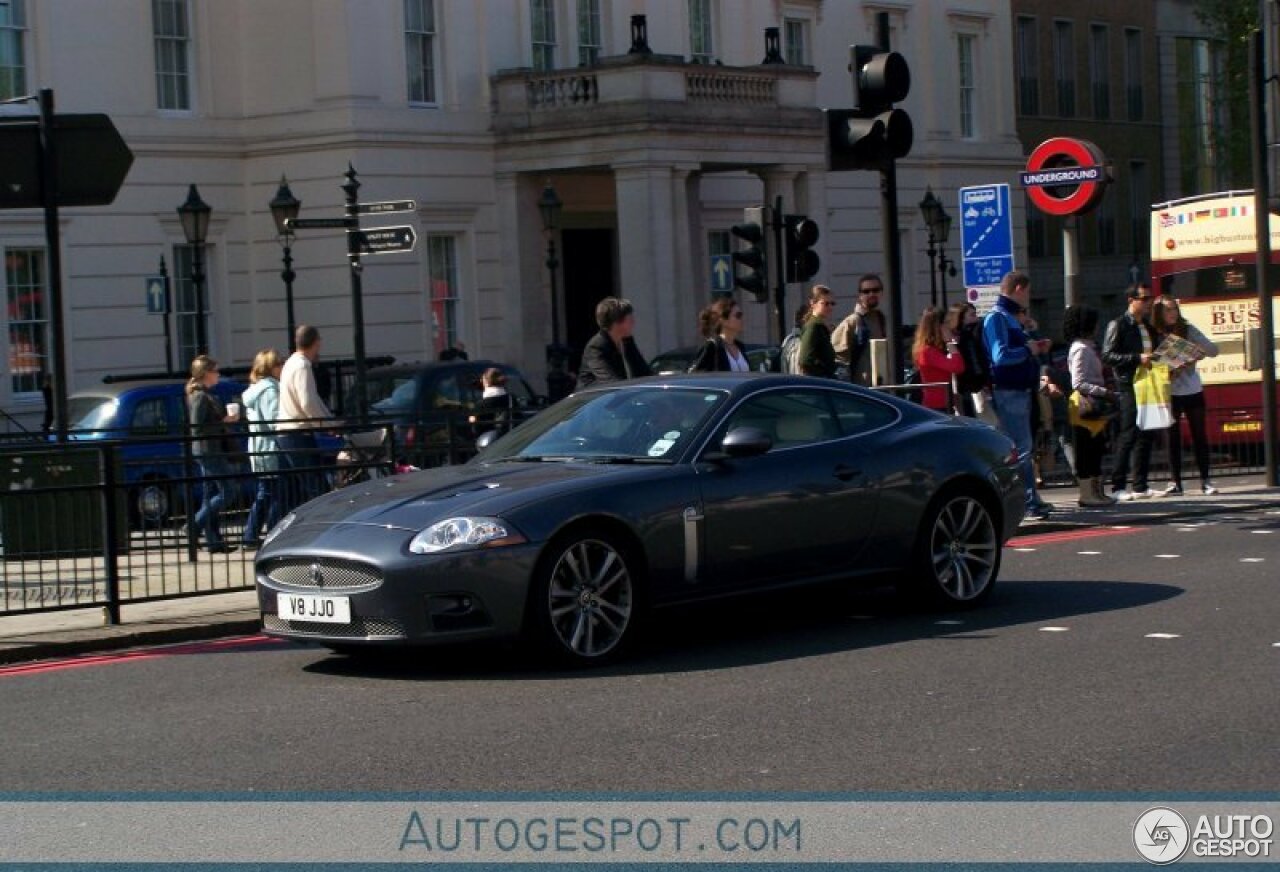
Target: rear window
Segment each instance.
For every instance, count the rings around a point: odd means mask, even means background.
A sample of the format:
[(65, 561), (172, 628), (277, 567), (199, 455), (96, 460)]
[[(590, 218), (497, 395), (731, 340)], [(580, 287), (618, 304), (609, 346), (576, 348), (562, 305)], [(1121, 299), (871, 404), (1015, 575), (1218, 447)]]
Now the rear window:
[(68, 419), (71, 423), (69, 428), (79, 430), (97, 430), (109, 428), (115, 423), (115, 417), (118, 407), (116, 399), (112, 397), (90, 396), (70, 397), (68, 403)]

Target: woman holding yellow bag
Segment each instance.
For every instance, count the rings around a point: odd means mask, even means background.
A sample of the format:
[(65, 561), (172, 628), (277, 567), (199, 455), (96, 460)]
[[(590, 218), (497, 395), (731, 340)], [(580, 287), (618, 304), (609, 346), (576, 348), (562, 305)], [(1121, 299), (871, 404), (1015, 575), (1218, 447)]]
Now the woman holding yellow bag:
[(1065, 339), (1071, 344), (1068, 357), (1072, 390), (1068, 401), (1069, 415), (1074, 446), (1075, 472), (1079, 486), (1078, 504), (1082, 507), (1111, 507), (1116, 501), (1103, 494), (1100, 477), (1108, 423), (1115, 410), (1115, 395), (1106, 387), (1102, 362), (1094, 345), (1099, 319), (1097, 310), (1081, 304), (1065, 309), (1063, 326)]

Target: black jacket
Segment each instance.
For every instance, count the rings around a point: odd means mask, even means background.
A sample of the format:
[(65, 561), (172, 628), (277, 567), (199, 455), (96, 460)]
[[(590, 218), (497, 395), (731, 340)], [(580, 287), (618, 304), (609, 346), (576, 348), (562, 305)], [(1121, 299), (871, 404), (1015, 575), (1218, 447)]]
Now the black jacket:
[(226, 409), (219, 399), (207, 390), (201, 387), (190, 392), (187, 397), (191, 436), (196, 437), (192, 443), (192, 455), (197, 458), (221, 456), (235, 452), (236, 446), (230, 435), (230, 429), (225, 422)]
[[(731, 371), (729, 356), (723, 338), (718, 337), (706, 341), (689, 369), (689, 372), (727, 372)], [(741, 342), (733, 340), (739, 355), (745, 359), (746, 355), (746, 348)]]
[(599, 331), (584, 347), (578, 379), (579, 388), (653, 375), (651, 369), (640, 353), (633, 339), (629, 337), (623, 341), (623, 351), (620, 351), (606, 331)]
[(1154, 351), (1158, 343), (1153, 330), (1145, 323), (1140, 323), (1127, 311), (1122, 316), (1110, 322), (1107, 327), (1102, 348), (1102, 360), (1113, 369), (1119, 389), (1132, 391), (1134, 376), (1141, 362), (1144, 345), (1141, 331), (1146, 331), (1150, 345), (1150, 350)]

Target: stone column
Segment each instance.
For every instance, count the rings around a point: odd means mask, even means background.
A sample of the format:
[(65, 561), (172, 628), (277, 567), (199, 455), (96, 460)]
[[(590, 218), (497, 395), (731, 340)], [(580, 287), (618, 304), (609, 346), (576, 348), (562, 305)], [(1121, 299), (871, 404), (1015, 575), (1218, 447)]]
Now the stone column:
[(536, 390), (541, 391), (545, 383), (545, 347), (551, 340), (549, 275), (543, 263), (545, 244), (537, 201), (540, 189), (535, 179), (511, 172), (499, 172), (496, 177), (498, 229), (504, 248), (510, 254), (501, 259), (502, 283), (507, 292), (504, 297), (506, 307), (503, 331), (506, 347), (505, 359), (517, 364)]
[(678, 302), (681, 292), (677, 268), (675, 179), (671, 165), (638, 164), (613, 165), (617, 210), (620, 294), (631, 300), (637, 311), (635, 338), (643, 354), (650, 356), (688, 342), (687, 329), (682, 329)]
[(691, 164), (676, 166), (672, 172), (674, 237), (675, 299), (676, 327), (681, 341), (686, 333), (690, 344), (696, 340), (697, 313), (707, 303), (705, 242), (701, 225), (700, 182), (699, 166)]

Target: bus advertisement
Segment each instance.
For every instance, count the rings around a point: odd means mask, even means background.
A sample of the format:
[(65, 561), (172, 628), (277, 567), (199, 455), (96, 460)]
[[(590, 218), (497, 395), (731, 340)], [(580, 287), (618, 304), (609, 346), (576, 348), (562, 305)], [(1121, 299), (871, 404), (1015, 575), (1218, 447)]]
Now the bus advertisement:
[[(1246, 369), (1244, 351), (1246, 328), (1261, 326), (1256, 277), (1255, 226), (1256, 215), (1252, 191), (1230, 191), (1154, 205), (1151, 218), (1151, 251), (1153, 288), (1156, 294), (1176, 296), (1184, 316), (1220, 347), (1218, 357), (1202, 361), (1198, 368), (1204, 383), (1210, 440), (1238, 444), (1260, 443), (1262, 431), (1261, 372)], [(1270, 215), (1273, 263), (1280, 264), (1280, 217)], [(1274, 324), (1280, 325), (1280, 301), (1273, 299)]]

